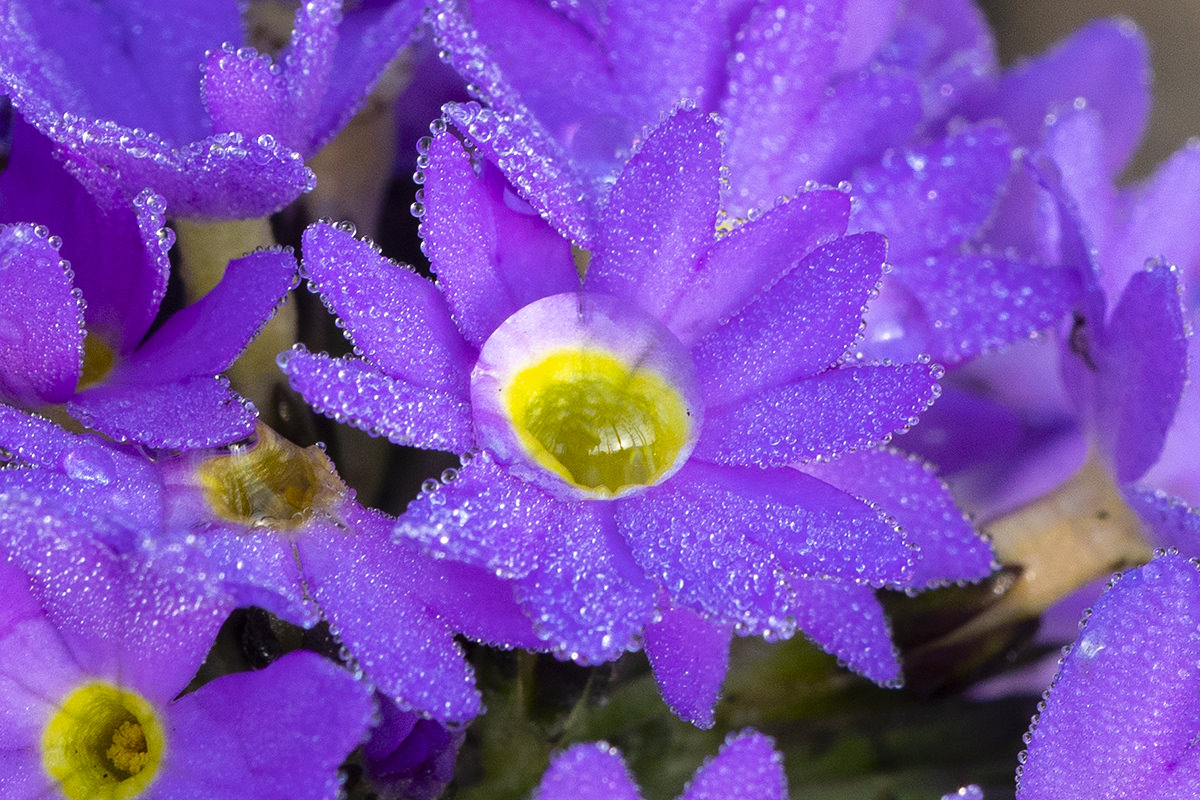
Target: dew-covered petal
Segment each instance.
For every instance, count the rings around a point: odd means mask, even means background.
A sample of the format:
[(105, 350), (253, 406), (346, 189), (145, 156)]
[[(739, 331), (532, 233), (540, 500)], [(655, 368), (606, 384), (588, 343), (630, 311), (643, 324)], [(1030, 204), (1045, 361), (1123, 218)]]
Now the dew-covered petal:
[(1112, 465), (1118, 482), (1131, 483), (1143, 475), (1158, 458), (1182, 394), (1186, 375), (1187, 343), (1182, 314), (1180, 285), (1176, 269), (1160, 262), (1133, 276), (1119, 299), (1106, 326), (1100, 330), (1083, 330), (1081, 336), (1072, 336), (1073, 353), (1064, 360), (1064, 377), (1069, 391), (1087, 419), (1093, 440)]
[(12, 148), (7, 166), (0, 175), (0, 222), (38, 221), (62, 239), (61, 255), (69, 261), (74, 274), (74, 283), (86, 299), (84, 317), (89, 334), (99, 336), (114, 352), (126, 353), (142, 340), (156, 314), (166, 290), (170, 267), (168, 251), (174, 240), (164, 222), (165, 201), (148, 191), (136, 197), (133, 206), (101, 207), (53, 155), (51, 142), (17, 115), (12, 121)]
[(155, 789), (174, 797), (251, 796), (268, 800), (317, 800), (337, 795), (343, 784), (337, 768), (365, 735), (375, 711), (370, 690), (339, 666), (311, 652), (297, 651), (288, 654), (265, 669), (223, 676), (178, 699), (170, 707), (167, 734), (175, 757), (164, 763)]
[(694, 607), (715, 618), (767, 630), (786, 627), (784, 616), (793, 601), (788, 575), (843, 578), (847, 580), (876, 583), (901, 580), (908, 574), (910, 553), (899, 532), (875, 510), (836, 488), (790, 469), (742, 469), (692, 462), (666, 483), (621, 501), (616, 512), (619, 526), (645, 572), (670, 590), (674, 603)]
[[(80, 681), (80, 668), (43, 610), (32, 583), (24, 571), (6, 561), (0, 561), (0, 594), (6, 599), (0, 613), (0, 704), (0, 752), (35, 747), (40, 740), (47, 718), (56, 711), (54, 700), (63, 696)], [(35, 653), (37, 669), (29, 669)], [(7, 773), (5, 787), (9, 790)]]
[[(511, 476), (503, 466), (497, 465), (488, 451), (481, 451), (470, 459), (451, 482), (432, 487), (411, 503), (397, 523), (395, 534), (421, 542), (431, 553), (486, 568), (503, 577), (523, 577), (540, 564), (543, 535), (560, 514), (556, 506), (561, 503), (539, 489)], [(594, 520), (568, 517), (570, 521), (590, 528)]]
[(725, 91), (728, 29), (727, 17), (716, 0), (704, 0), (676, 5), (672, 10), (634, 0), (617, 0), (607, 5), (604, 42), (613, 70), (616, 97), (637, 109), (636, 123), (643, 124), (653, 121), (651, 115), (671, 107), (685, 97), (709, 106)]
[(0, 504), (0, 524), (9, 561), (31, 577), (31, 590), (82, 672), (102, 678), (119, 679), (153, 702), (166, 703), (183, 689), (203, 660), (230, 608), (227, 600), (209, 590), (168, 559), (129, 558), (119, 555), (88, 535), (84, 520), (61, 509), (7, 497)]
[(907, 264), (973, 238), (988, 221), (1007, 182), (1011, 165), (1011, 139), (1004, 128), (994, 123), (969, 128), (927, 145), (885, 152), (880, 163), (855, 171), (853, 178), (854, 194), (863, 201), (854, 215), (853, 226), (856, 230), (880, 231), (886, 235), (889, 261), (898, 264)]
[(700, 341), (692, 350), (707, 404), (720, 406), (754, 394), (763, 389), (821, 372), (831, 366), (845, 353), (862, 327), (862, 318), (866, 303), (880, 276), (887, 246), (884, 237), (878, 234), (861, 234), (837, 239), (804, 256), (798, 265), (723, 325)]
[(1102, 118), (1105, 131), (1106, 152), (1103, 162), (1109, 175), (1115, 177), (1135, 150), (1147, 122), (1150, 105), (1150, 75), (1148, 46), (1139, 30), (1129, 20), (1099, 20), (1088, 24), (1041, 56), (1018, 65), (1005, 74), (985, 102), (971, 105), (969, 113), (974, 118), (999, 116), (1010, 126), (1019, 142), (1031, 145), (1039, 141), (1046, 116), (1081, 105), (1096, 109)]
[(998, 70), (998, 59), (991, 29), (981, 8), (971, 0), (912, 0), (905, 5), (892, 37), (877, 55), (884, 63), (911, 71), (920, 79), (926, 118), (942, 118), (965, 98), (988, 86)]
[(825, 651), (835, 656), (847, 667), (880, 685), (896, 685), (900, 682), (901, 670), (898, 652), (892, 642), (890, 628), (881, 605), (870, 587), (842, 581), (814, 580), (798, 580), (794, 582), (795, 600), (791, 611), (800, 630)]
[(424, 186), (424, 212), (421, 225), (424, 248), (459, 329), (470, 344), (478, 346), (510, 315), (537, 298), (578, 289), (579, 279), (570, 254), (570, 246), (516, 195), (496, 170), (484, 163), (478, 176), (455, 136), (443, 132), (433, 137), (427, 155), (429, 161)]
[(79, 393), (67, 405), (68, 412), (86, 426), (122, 442), (131, 441), (157, 448), (188, 450), (221, 445), (249, 436), (254, 430), (256, 412), (249, 402), (230, 389), (227, 381), (221, 377), (198, 377), (157, 385), (110, 383), (94, 386)]
[(383, 257), (373, 243), (356, 239), (352, 233), (320, 222), (309, 227), (303, 237), (303, 270), (313, 291), (319, 294), (326, 306), (345, 324), (348, 337), (367, 359), (388, 376), (419, 386), (454, 394), (465, 393), (474, 354), (455, 329), (445, 297), (433, 283), (410, 270)]
[(24, 223), (0, 227), (0, 398), (26, 406), (63, 402), (72, 395), (80, 375), (84, 334), (83, 305), (80, 298), (73, 294), (72, 277), (69, 267), (62, 259), (46, 228)]
[(913, 457), (889, 449), (876, 449), (844, 454), (836, 459), (805, 464), (801, 470), (886, 510), (901, 526), (908, 540), (918, 546), (909, 585), (923, 588), (957, 581), (978, 580), (993, 572), (995, 557), (987, 541), (978, 534), (955, 504), (946, 486), (935, 474), (932, 467)]
[(463, 453), (475, 444), (470, 405), (465, 397), (455, 393), (418, 387), (388, 377), (361, 359), (331, 357), (321, 353), (310, 353), (300, 345), (280, 356), (279, 362), (291, 385), (317, 412), (401, 445)]
[(771, 739), (751, 729), (746, 729), (727, 738), (717, 754), (703, 765), (689, 782), (679, 800), (724, 800), (732, 796), (751, 798), (758, 800), (787, 800), (787, 785), (782, 756), (775, 750)]
[(578, 662), (592, 664), (610, 660), (636, 647), (642, 630), (655, 613), (654, 587), (631, 557), (627, 543), (618, 535), (611, 502), (555, 503), (543, 531), (545, 539), (538, 554), (538, 568), (516, 581), (518, 598), (530, 616), (539, 635), (558, 653)]
[(203, 96), (215, 130), (238, 130), (251, 135), (269, 134), (309, 157), (349, 120), (413, 30), (421, 10), (418, 4), (401, 0), (388, 5), (342, 11), (340, 2), (324, 0), (299, 7), (289, 47), (276, 67), (270, 59), (228, 44), (222, 49), (208, 51), (204, 63)]
[(713, 242), (719, 191), (720, 148), (715, 121), (700, 112), (681, 110), (664, 120), (626, 164), (610, 193), (600, 218), (602, 229), (601, 239), (588, 268), (584, 284), (589, 291), (627, 298), (658, 318), (664, 317), (678, 286), (689, 283), (702, 255)]
[[(584, 29), (561, 10), (533, 0), (484, 0), (469, 3), (471, 24), (495, 65), (549, 132), (570, 148), (577, 136), (580, 144), (595, 134), (589, 128), (589, 117), (595, 115), (606, 119), (619, 109), (621, 94), (613, 94), (610, 59), (590, 31)], [(626, 121), (625, 137), (624, 146), (628, 146), (636, 129)], [(492, 89), (486, 83), (479, 86), (485, 94)], [(475, 76), (464, 74), (469, 81)]]
[(1110, 249), (1101, 256), (1105, 271), (1125, 275), (1140, 268), (1146, 258), (1159, 257), (1179, 266), (1188, 282), (1193, 283), (1200, 277), (1200, 240), (1194, 223), (1200, 214), (1200, 144), (1192, 142), (1175, 152), (1149, 179), (1119, 194), (1116, 214), (1118, 231), (1111, 239)]
[[(850, 173), (856, 165), (874, 159), (888, 147), (911, 139), (922, 121), (920, 85), (907, 72), (882, 69), (863, 71), (831, 84), (829, 97), (796, 139), (796, 153), (789, 159), (781, 159), (782, 167), (774, 178), (774, 194), (791, 192), (802, 181), (817, 180), (832, 184)], [(880, 113), (881, 103), (886, 103), (887, 113)], [(759, 201), (760, 205), (772, 194), (766, 194)]]
[(783, 189), (778, 188), (777, 172), (789, 169), (780, 162), (792, 162), (797, 158), (796, 141), (815, 110), (825, 99), (825, 91), (835, 64), (840, 40), (836, 33), (842, 18), (844, 1), (816, 4), (789, 3), (777, 6), (757, 3), (735, 37), (729, 64), (729, 85), (721, 111), (728, 121), (728, 144), (725, 159), (731, 169), (736, 203), (741, 209), (770, 202), (776, 195), (792, 192), (803, 183), (803, 179)]
[(518, 104), (516, 112), (507, 112), (496, 106), (485, 108), (474, 102), (446, 104), (443, 108), (444, 118), (456, 127), (485, 159), (496, 166), (522, 199), (566, 238), (581, 247), (594, 247), (596, 237), (597, 193), (593, 184), (569, 158), (561, 143), (545, 130), (537, 118)]
[(427, 610), (421, 597), (412, 590), (420, 583), (424, 560), (415, 553), (390, 541), (391, 521), (376, 512), (352, 511), (347, 522), (352, 528), (321, 522), (295, 543), (308, 589), (330, 623), (330, 630), (341, 640), (369, 679), (378, 689), (406, 709), (424, 712), (442, 721), (466, 722), (480, 712), (480, 697), (474, 686), (473, 675), (454, 639), (454, 632)]
[(32, 743), (37, 742), (40, 730), (22, 739), (20, 748), (0, 751), (0, 768), (5, 776), (5, 791), (12, 800), (39, 800), (46, 797), (52, 797), (61, 784), (49, 775)]
[(641, 796), (620, 755), (615, 748), (602, 742), (596, 743), (575, 745), (555, 758), (547, 770), (533, 796), (533, 800), (641, 800)]
[(687, 607), (670, 607), (662, 612), (661, 619), (647, 626), (644, 633), (644, 647), (662, 697), (675, 714), (701, 728), (711, 728), (715, 722), (713, 711), (728, 668), (730, 643), (732, 638), (732, 626), (713, 623)]
[(1065, 657), (1047, 699), (1045, 708), (1034, 722), (1024, 765), (1018, 779), (1017, 798), (1028, 800), (1110, 797), (1160, 799), (1194, 796), (1200, 791), (1200, 765), (1194, 744), (1200, 731), (1195, 697), (1200, 696), (1200, 640), (1194, 635), (1200, 623), (1200, 575), (1195, 564), (1182, 556), (1168, 555), (1122, 575), (1094, 606), (1075, 644)]
[(175, 313), (132, 354), (120, 362), (108, 378), (112, 383), (135, 384), (161, 384), (215, 375), (227, 369), (267, 322), (295, 280), (295, 259), (291, 253), (283, 250), (268, 250), (250, 254), (230, 262), (222, 279), (212, 290), (191, 305)]
[(895, 280), (914, 301), (902, 308), (889, 308), (884, 300), (872, 304), (867, 315), (868, 334), (867, 354), (874, 354), (875, 340), (895, 338), (897, 328), (903, 331), (907, 344), (898, 350), (899, 342), (888, 342), (888, 355), (910, 358), (924, 352), (944, 364), (954, 364), (1027, 337), (1056, 323), (1079, 297), (1080, 282), (1074, 269), (1051, 267), (1038, 263), (983, 253), (957, 253), (948, 251), (912, 266), (897, 265), (888, 280)]
[(695, 272), (671, 291), (671, 302), (664, 305), (663, 321), (686, 346), (692, 344), (717, 327), (723, 319), (742, 308), (761, 291), (793, 267), (800, 257), (843, 234), (850, 209), (850, 199), (845, 193), (832, 190), (802, 192), (788, 202), (777, 205), (749, 224), (741, 225), (719, 239), (704, 255)]
[(1170, 496), (1160, 490), (1127, 486), (1122, 488), (1122, 492), (1130, 507), (1148, 528), (1150, 541), (1157, 546), (1175, 548), (1183, 555), (1190, 558), (1200, 557), (1200, 510), (1190, 506), (1180, 498)]
[(823, 650), (835, 656), (847, 667), (882, 686), (894, 686), (900, 683), (900, 657), (892, 641), (892, 631), (882, 607), (871, 587), (840, 581), (793, 581), (796, 596), (791, 611), (800, 630)]
[(53, 503), (59, 503), (91, 519), (115, 526), (110, 544), (119, 549), (127, 549), (148, 530), (156, 526), (161, 516), (161, 481), (152, 464), (143, 458), (120, 449), (96, 436), (72, 434), (41, 418), (26, 414), (9, 406), (0, 405), (0, 450), (7, 451), (5, 461), (28, 469), (11, 469), (0, 473), (4, 486), (25, 486)]
[[(422, 585), (418, 592), (427, 606), (452, 629), (471, 639), (496, 647), (515, 647), (528, 650), (542, 650), (546, 645), (536, 634), (532, 622), (514, 597), (514, 583), (498, 577), (490, 571), (461, 562), (445, 559), (427, 559), (421, 570)], [(406, 538), (394, 537), (397, 546), (421, 550), (419, 543)]]
[(240, 607), (257, 606), (290, 623), (307, 628), (319, 622), (320, 613), (306, 594), (295, 551), (289, 538), (269, 528), (247, 529), (233, 526), (207, 526), (202, 533), (191, 532), (191, 545), (203, 560), (196, 567), (193, 574), (205, 574)]
[(180, 142), (206, 133), (206, 121), (197, 96), (197, 67), (207, 46), (241, 36), (239, 5), (231, 0), (184, 0), (168, 7), (125, 0), (98, 5), (76, 0), (65, 2), (11, 2), (6, 10), (11, 16), (0, 39), (5, 57), (0, 74), (12, 70), (3, 80), (54, 104), (58, 111), (74, 112), (88, 117), (111, 119), (121, 124), (156, 129)]
[(729, 464), (776, 466), (843, 452), (884, 442), (894, 433), (906, 430), (937, 397), (940, 368), (926, 363), (850, 366), (829, 370), (809, 378), (769, 388), (753, 396), (706, 411), (706, 422), (694, 454), (699, 459)]
[(297, 153), (270, 139), (248, 137), (239, 132), (218, 133), (177, 147), (155, 133), (127, 128), (107, 120), (92, 121), (67, 115), (65, 120), (47, 107), (20, 107), (25, 118), (57, 144), (68, 169), (95, 197), (119, 203), (121, 198), (134, 198), (147, 186), (165, 198), (174, 215), (229, 219), (255, 217), (276, 212), (315, 186), (315, 176)]
[[(1046, 126), (1044, 146), (1060, 176), (1065, 195), (1069, 196), (1080, 223), (1089, 240), (1099, 253), (1106, 253), (1115, 231), (1113, 218), (1116, 195), (1112, 176), (1105, 171), (1105, 133), (1100, 115), (1095, 108), (1084, 107), (1063, 112), (1055, 116), (1053, 123)], [(1118, 275), (1100, 275), (1113, 296), (1117, 294), (1129, 275), (1138, 268), (1149, 253), (1144, 253), (1133, 263), (1122, 267)]]

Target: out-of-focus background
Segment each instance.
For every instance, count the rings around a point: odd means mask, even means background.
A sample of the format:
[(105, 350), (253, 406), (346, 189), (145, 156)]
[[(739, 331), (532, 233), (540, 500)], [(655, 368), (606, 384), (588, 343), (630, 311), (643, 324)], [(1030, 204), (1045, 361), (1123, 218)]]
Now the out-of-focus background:
[(1154, 72), (1154, 104), (1149, 126), (1141, 148), (1126, 176), (1133, 178), (1144, 176), (1192, 136), (1200, 136), (1200, 0), (1020, 0), (979, 0), (996, 30), (1002, 64), (1008, 65), (1024, 56), (1035, 55), (1093, 18), (1122, 15), (1132, 19), (1141, 27), (1150, 42)]

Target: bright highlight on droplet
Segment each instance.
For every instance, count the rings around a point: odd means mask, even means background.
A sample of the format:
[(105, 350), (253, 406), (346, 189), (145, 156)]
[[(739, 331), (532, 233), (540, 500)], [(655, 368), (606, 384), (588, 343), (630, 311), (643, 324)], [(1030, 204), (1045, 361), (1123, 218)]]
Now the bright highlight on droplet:
[(155, 708), (138, 694), (101, 682), (93, 682), (77, 688), (64, 699), (43, 730), (42, 743), (42, 759), (45, 770), (58, 784), (63, 796), (72, 800), (128, 800), (141, 796), (156, 778), (164, 755), (166, 739), (163, 727)]
[(197, 474), (209, 507), (221, 518), (251, 526), (266, 526), (278, 529), (294, 528), (304, 524), (316, 510), (330, 511), (345, 490), (324, 453), (317, 447), (301, 448), (284, 439), (268, 427), (260, 424), (257, 431), (257, 440), (252, 447), (233, 447), (230, 453), (211, 457), (199, 465)]
[(686, 349), (662, 324), (624, 299), (579, 291), (543, 298), (520, 309), (496, 329), (485, 343), (472, 376), (472, 408), (480, 444), (515, 474), (561, 496), (579, 499), (605, 499), (629, 494), (667, 479), (685, 463), (700, 433), (702, 406), (694, 366)]
[(678, 393), (658, 375), (628, 365), (606, 353), (595, 351), (562, 351), (519, 373), (507, 388), (505, 402), (518, 437), (535, 461), (579, 488), (617, 494), (630, 487), (654, 484), (673, 465), (689, 438), (690, 427), (687, 409)]

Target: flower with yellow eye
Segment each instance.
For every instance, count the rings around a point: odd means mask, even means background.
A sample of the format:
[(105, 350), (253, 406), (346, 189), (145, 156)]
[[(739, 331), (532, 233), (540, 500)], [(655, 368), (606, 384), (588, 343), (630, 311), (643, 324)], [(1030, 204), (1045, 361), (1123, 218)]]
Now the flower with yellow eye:
[[(721, 150), (715, 123), (703, 114), (682, 109), (665, 119), (618, 175), (599, 217), (603, 232), (589, 254), (577, 251), (510, 189), (490, 163), (474, 163), (450, 131), (438, 131), (422, 156), (424, 190), (415, 207), (437, 284), (384, 260), (373, 247), (330, 225), (317, 225), (305, 232), (303, 268), (313, 288), (343, 321), (360, 357), (334, 358), (297, 348), (280, 358), (293, 387), (321, 412), (404, 444), (466, 453), (464, 468), (410, 505), (396, 535), (416, 539), (436, 554), (476, 564), (512, 580), (539, 634), (556, 653), (584, 663), (603, 661), (645, 643), (660, 680), (709, 681), (699, 692), (663, 690), (682, 715), (707, 723), (724, 668), (722, 645), (733, 631), (779, 637), (815, 630), (813, 609), (825, 602), (846, 603), (836, 631), (814, 632), (820, 643), (878, 681), (897, 680), (899, 668), (871, 586), (906, 585), (916, 559), (914, 545), (882, 511), (833, 485), (789, 467), (870, 446), (909, 426), (937, 395), (938, 368), (928, 363), (856, 363), (849, 354), (861, 331), (863, 309), (884, 268), (885, 240), (877, 234), (845, 235), (850, 199), (836, 190), (806, 192), (739, 226), (719, 224)], [(705, 645), (704, 665), (674, 671), (690, 644), (668, 634), (687, 625)], [(968, 530), (969, 572), (987, 573), (991, 554)]]
[(11, 489), (0, 494), (0, 595), (5, 599), (0, 615), (0, 744), (5, 756), (0, 792), (6, 798), (56, 798), (63, 800), (136, 800), (171, 797), (226, 797), (323, 798), (335, 795), (339, 787), (338, 765), (364, 734), (375, 710), (369, 690), (346, 670), (312, 653), (294, 652), (258, 672), (226, 675), (186, 692), (231, 607), (224, 597), (207, 591), (175, 563), (131, 559), (114, 553), (92, 538), (94, 519), (62, 497), (48, 499), (30, 491)]

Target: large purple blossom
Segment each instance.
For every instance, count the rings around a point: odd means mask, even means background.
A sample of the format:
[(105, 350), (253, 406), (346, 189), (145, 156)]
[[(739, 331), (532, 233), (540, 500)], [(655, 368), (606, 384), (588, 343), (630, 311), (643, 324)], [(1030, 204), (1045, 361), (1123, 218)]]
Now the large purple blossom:
[(28, 3), (6, 0), (0, 6), (0, 86), (27, 121), (56, 143), (56, 154), (92, 193), (107, 204), (115, 197), (134, 198), (147, 186), (164, 196), (176, 215), (223, 218), (258, 216), (277, 210), (314, 186), (313, 173), (302, 163), (343, 126), (416, 26), (421, 6), (408, 0), (388, 4), (372, 3), (343, 14), (341, 0), (318, 0), (300, 5), (291, 44), (277, 65), (241, 43), (240, 5), (234, 1), (174, 3), (168, 8), (133, 1), (99, 5), (81, 0)]
[(603, 227), (598, 211), (617, 171), (648, 127), (683, 98), (719, 115), (727, 144), (728, 185), (721, 205), (729, 214), (742, 217), (815, 182), (851, 182), (856, 202), (851, 230), (878, 230), (889, 236), (891, 270), (871, 308), (862, 350), (874, 358), (911, 358), (925, 352), (950, 365), (1047, 328), (1065, 313), (1078, 287), (1070, 270), (1047, 264), (1036, 253), (989, 247), (999, 215), (1013, 215), (1011, 196), (1020, 196), (1028, 177), (1012, 157), (1013, 139), (1002, 125), (945, 123), (960, 103), (988, 93), (996, 68), (991, 37), (977, 8), (966, 0), (827, 2), (725, 2), (660, 4), (648, 13), (640, 3), (617, 0), (586, 9), (553, 7), (535, 0), (443, 0), (434, 27), (450, 60), (489, 105), (455, 104), (446, 111), (468, 138), (493, 160), (529, 202), (581, 246), (592, 247)]
[[(306, 231), (304, 272), (347, 329), (362, 357), (334, 358), (297, 349), (280, 360), (294, 387), (321, 412), (405, 444), (468, 453), (454, 479), (412, 504), (397, 530), (437, 553), (511, 577), (540, 635), (557, 653), (585, 662), (602, 661), (645, 642), (669, 700), (687, 717), (710, 722), (731, 630), (787, 637), (799, 626), (854, 667), (880, 681), (897, 680), (898, 668), (882, 614), (868, 587), (924, 585), (929, 573), (953, 579), (978, 577), (990, 570), (990, 552), (959, 516), (950, 514), (944, 540), (920, 526), (901, 532), (855, 488), (843, 490), (786, 466), (869, 446), (908, 426), (936, 395), (937, 368), (927, 363), (869, 364), (845, 359), (860, 330), (862, 307), (879, 279), (885, 244), (875, 233), (843, 237), (850, 199), (835, 190), (807, 193), (718, 238), (716, 232), (720, 153), (714, 123), (698, 112), (682, 111), (664, 121), (618, 178), (603, 212), (605, 239), (592, 252), (582, 288), (568, 244), (518, 200), (485, 162), (478, 173), (450, 133), (435, 136), (427, 152), (423, 237), (438, 278), (437, 286), (387, 262), (370, 246), (329, 225)], [(893, 492), (922, 493), (949, 507), (940, 486), (897, 478)], [(923, 475), (921, 466), (899, 458), (896, 473)], [(928, 557), (930, 572), (912, 565)]]
[(0, 566), (0, 709), (4, 796), (20, 800), (52, 796), (81, 800), (117, 792), (123, 797), (232, 796), (325, 798), (337, 792), (339, 763), (364, 734), (374, 709), (369, 692), (343, 669), (311, 653), (293, 653), (260, 672), (226, 676), (180, 696), (204, 658), (228, 609), (226, 602), (163, 563), (152, 566), (117, 555), (90, 537), (87, 520), (20, 492), (0, 492), (0, 527), (5, 533)]
[[(780, 755), (774, 750), (772, 740), (752, 730), (747, 730), (727, 738), (718, 753), (698, 770), (677, 800), (720, 800), (733, 795), (759, 800), (784, 800), (787, 796), (787, 784)], [(617, 750), (605, 743), (576, 745), (556, 757), (533, 795), (533, 800), (641, 800), (641, 795)]]

